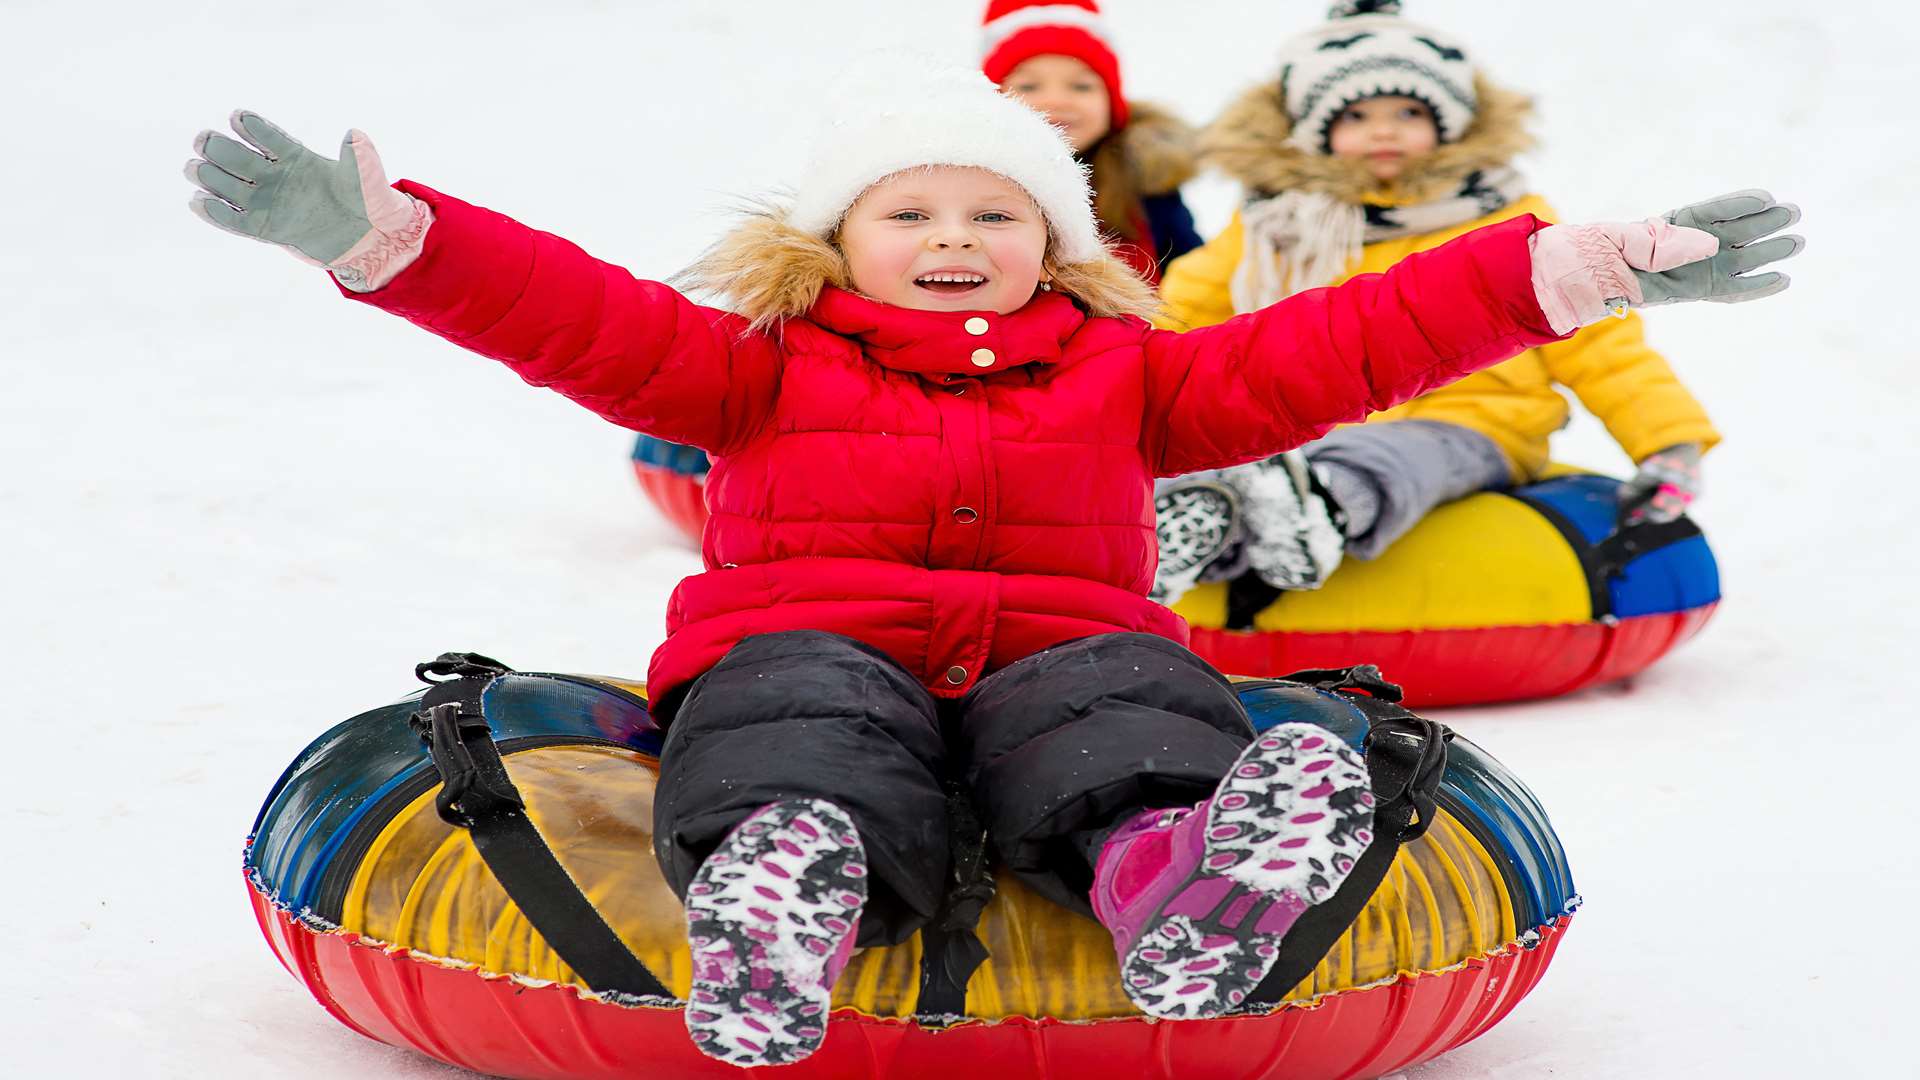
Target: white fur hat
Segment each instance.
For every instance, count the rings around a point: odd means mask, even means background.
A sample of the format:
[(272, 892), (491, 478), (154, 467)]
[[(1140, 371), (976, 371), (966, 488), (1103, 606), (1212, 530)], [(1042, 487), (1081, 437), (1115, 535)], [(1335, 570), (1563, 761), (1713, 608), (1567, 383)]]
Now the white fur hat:
[(855, 64), (858, 73), (843, 81), (831, 99), (829, 119), (816, 136), (790, 211), (790, 224), (823, 237), (831, 235), (853, 203), (872, 185), (898, 172), (924, 166), (977, 167), (1005, 176), (1025, 189), (1045, 216), (1058, 258), (1067, 263), (1093, 262), (1106, 254), (1093, 213), (1087, 175), (1063, 134), (1040, 114), (1000, 92), (980, 71), (887, 54)]

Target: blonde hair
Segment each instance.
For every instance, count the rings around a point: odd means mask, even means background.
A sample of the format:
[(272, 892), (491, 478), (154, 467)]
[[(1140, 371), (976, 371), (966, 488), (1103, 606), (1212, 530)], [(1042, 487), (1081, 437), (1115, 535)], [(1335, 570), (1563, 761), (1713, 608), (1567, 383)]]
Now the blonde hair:
[[(850, 267), (836, 242), (791, 226), (784, 208), (764, 199), (744, 207), (742, 221), (668, 282), (684, 291), (714, 299), (748, 320), (752, 331), (765, 330), (787, 319), (806, 315), (827, 285), (851, 290)], [(1153, 288), (1126, 264), (1108, 254), (1091, 262), (1063, 263), (1057, 259), (1051, 233), (1042, 267), (1053, 289), (1078, 301), (1092, 317), (1152, 317), (1162, 310)]]

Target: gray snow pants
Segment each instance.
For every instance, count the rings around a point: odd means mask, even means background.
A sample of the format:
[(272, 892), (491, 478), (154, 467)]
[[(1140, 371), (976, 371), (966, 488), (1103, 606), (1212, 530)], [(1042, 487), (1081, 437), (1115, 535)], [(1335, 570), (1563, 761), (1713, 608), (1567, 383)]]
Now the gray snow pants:
[(1347, 518), (1347, 553), (1365, 559), (1375, 558), (1437, 506), (1482, 490), (1506, 487), (1512, 473), (1505, 455), (1491, 439), (1466, 427), (1439, 421), (1407, 420), (1370, 423), (1338, 429), (1302, 448)]

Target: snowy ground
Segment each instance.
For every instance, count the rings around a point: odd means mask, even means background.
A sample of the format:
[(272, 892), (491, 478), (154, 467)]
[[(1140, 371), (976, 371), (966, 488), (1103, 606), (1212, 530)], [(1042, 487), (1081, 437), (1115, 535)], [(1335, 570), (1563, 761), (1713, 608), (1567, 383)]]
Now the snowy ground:
[[(269, 956), (245, 907), (238, 848), (260, 798), (286, 761), (326, 725), (408, 688), (410, 664), (446, 648), (478, 649), (525, 667), (639, 674), (658, 639), (667, 589), (697, 565), (630, 485), (625, 434), (405, 325), (340, 301), (324, 279), (280, 253), (208, 230), (184, 212), (190, 136), (244, 104), (328, 150), (349, 124), (371, 131), (394, 169), (567, 235), (644, 273), (669, 272), (715, 235), (726, 198), (779, 181), (803, 128), (808, 90), (861, 45), (904, 41), (968, 56), (974, 4), (765, 3), (109, 4), (0, 4), (0, 102), (9, 161), (0, 178), (8, 222), (0, 254), (0, 654), (14, 674), (8, 705), (1, 916), (16, 941), (0, 996), (7, 1076), (443, 1076), (457, 1071), (359, 1038), (328, 1018)], [(1537, 186), (1573, 218), (1636, 217), (1735, 188), (1761, 185), (1804, 204), (1809, 245), (1787, 296), (1758, 306), (1656, 312), (1652, 331), (1727, 430), (1700, 514), (1722, 557), (1728, 601), (1705, 637), (1635, 683), (1556, 702), (1445, 715), (1527, 778), (1555, 816), (1588, 903), (1544, 985), (1504, 1025), (1416, 1077), (1905, 1075), (1912, 979), (1899, 947), (1920, 892), (1908, 810), (1920, 740), (1907, 687), (1920, 603), (1915, 577), (1916, 329), (1907, 253), (1917, 134), (1909, 71), (1920, 19), (1906, 4), (1618, 0), (1605, 6), (1414, 0), (1413, 14), (1463, 32), (1498, 80), (1540, 93), (1545, 149), (1528, 163)], [(1131, 90), (1203, 119), (1268, 68), (1275, 43), (1323, 5), (1114, 0)], [(1583, 420), (1562, 439), (1563, 458), (1619, 467), (1599, 426)], [(1216, 180), (1191, 189), (1205, 227), (1218, 228), (1234, 193)]]

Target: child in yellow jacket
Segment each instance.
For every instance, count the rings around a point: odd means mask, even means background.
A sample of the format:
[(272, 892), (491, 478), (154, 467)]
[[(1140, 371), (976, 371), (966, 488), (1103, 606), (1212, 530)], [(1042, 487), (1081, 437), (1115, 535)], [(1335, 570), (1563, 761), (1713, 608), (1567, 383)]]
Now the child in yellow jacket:
[[(1241, 181), (1248, 199), (1222, 234), (1168, 267), (1161, 286), (1169, 327), (1214, 325), (1298, 292), (1378, 271), (1476, 228), (1521, 214), (1557, 217), (1509, 163), (1531, 141), (1523, 127), (1530, 102), (1485, 80), (1457, 41), (1399, 17), (1397, 2), (1336, 3), (1328, 21), (1285, 45), (1279, 77), (1238, 98), (1201, 137), (1202, 160)], [(1641, 468), (1622, 495), (1623, 518), (1633, 522), (1676, 518), (1699, 489), (1699, 457), (1720, 439), (1704, 410), (1645, 339), (1639, 316), (1604, 322), (1340, 430), (1304, 449), (1304, 458), (1280, 459), (1163, 482), (1157, 497), (1163, 564), (1154, 595), (1171, 600), (1200, 580), (1232, 579), (1252, 570), (1276, 588), (1315, 587), (1348, 552), (1367, 559), (1381, 552), (1436, 505), (1475, 491), (1531, 481), (1547, 466), (1549, 436), (1568, 422), (1568, 405), (1555, 386), (1570, 388)]]

